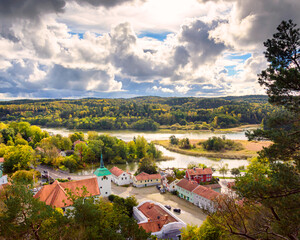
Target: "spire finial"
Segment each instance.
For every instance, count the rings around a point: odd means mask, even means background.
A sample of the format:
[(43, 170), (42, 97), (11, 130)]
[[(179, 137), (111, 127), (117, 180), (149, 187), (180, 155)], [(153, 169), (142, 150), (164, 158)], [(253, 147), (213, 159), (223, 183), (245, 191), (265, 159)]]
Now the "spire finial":
[(101, 159), (100, 164), (100, 168), (104, 168), (103, 157), (102, 156), (102, 152), (101, 154)]

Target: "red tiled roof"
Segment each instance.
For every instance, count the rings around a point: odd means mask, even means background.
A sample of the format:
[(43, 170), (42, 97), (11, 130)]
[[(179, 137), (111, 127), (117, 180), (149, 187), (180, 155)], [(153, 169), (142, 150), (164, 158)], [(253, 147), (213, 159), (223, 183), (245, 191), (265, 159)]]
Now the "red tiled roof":
[(135, 176), (136, 180), (139, 181), (147, 180), (156, 179), (161, 179), (161, 175), (159, 174), (148, 174), (144, 172), (140, 173), (139, 175)]
[(76, 140), (73, 144), (74, 146), (80, 143), (87, 143), (85, 142), (80, 140)]
[(212, 174), (212, 169), (210, 168), (195, 168), (195, 170), (193, 169), (188, 169), (186, 170), (190, 176), (199, 175), (203, 175)]
[(82, 187), (85, 186), (87, 191), (88, 191), (88, 196), (95, 196), (100, 195), (100, 191), (98, 185), (97, 178), (88, 178), (90, 179), (85, 179), (76, 181), (66, 182), (60, 182), (56, 181), (52, 184), (43, 186), (43, 188), (33, 197), (38, 198), (42, 201), (43, 201), (48, 205), (55, 207), (65, 207), (69, 206), (73, 204), (71, 200), (68, 199), (66, 188), (73, 192), (73, 194), (78, 195), (82, 194)]
[(123, 173), (124, 173), (124, 171), (120, 169), (119, 168), (114, 166), (114, 167), (110, 169), (110, 172), (114, 175), (118, 177), (119, 176)]
[(4, 157), (0, 158), (0, 163), (3, 163), (4, 162), (4, 158), (2, 158)]
[(221, 185), (219, 184), (210, 184), (208, 185), (201, 185), (204, 187), (214, 189), (221, 188)]
[(176, 184), (178, 186), (191, 192), (192, 191), (198, 186), (198, 183), (194, 181), (190, 181), (186, 179), (182, 179), (181, 181)]
[(166, 211), (158, 205), (155, 204), (151, 202), (146, 202), (137, 208), (148, 218), (148, 222), (139, 224), (142, 227), (148, 232), (155, 232), (160, 231), (164, 224), (167, 224), (171, 222), (177, 222), (177, 220), (173, 217)]
[(166, 223), (167, 225), (166, 220), (155, 220), (157, 221), (143, 223), (137, 224), (140, 226), (138, 227), (142, 227), (146, 232), (156, 232), (160, 231), (162, 227), (163, 227)]
[(192, 191), (194, 193), (207, 199), (211, 200), (215, 198), (221, 194), (209, 188), (206, 188), (200, 185)]

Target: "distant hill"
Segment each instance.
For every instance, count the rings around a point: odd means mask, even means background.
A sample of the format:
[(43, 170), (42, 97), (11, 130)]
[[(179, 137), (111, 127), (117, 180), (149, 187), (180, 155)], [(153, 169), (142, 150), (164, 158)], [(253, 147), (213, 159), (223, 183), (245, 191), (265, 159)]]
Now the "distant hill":
[(72, 129), (81, 129), (116, 130), (121, 129), (154, 130), (161, 128), (184, 129), (209, 129), (234, 127), (243, 124), (259, 124), (262, 120), (268, 116), (272, 108), (267, 102), (267, 96), (261, 95), (251, 95), (247, 96), (234, 96), (213, 98), (179, 97), (165, 97), (150, 96), (130, 98), (126, 99), (122, 98), (116, 99), (91, 98), (77, 99), (45, 99), (33, 100), (29, 99), (0, 102), (0, 121), (27, 121), (33, 124), (50, 127), (64, 127)]

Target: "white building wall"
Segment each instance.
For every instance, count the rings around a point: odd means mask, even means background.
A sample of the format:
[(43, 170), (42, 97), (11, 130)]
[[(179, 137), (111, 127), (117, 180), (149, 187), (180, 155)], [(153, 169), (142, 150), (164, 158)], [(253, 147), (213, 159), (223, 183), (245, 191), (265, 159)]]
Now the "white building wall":
[(112, 175), (107, 175), (105, 176), (101, 176), (97, 177), (97, 180), (100, 192), (100, 196), (105, 197), (109, 196), (111, 193), (111, 185)]
[(120, 185), (127, 185), (131, 183), (132, 183), (131, 175), (126, 172), (125, 172), (120, 175), (118, 177), (112, 174), (112, 180), (115, 184)]
[(8, 175), (5, 175), (1, 177), (0, 180), (0, 185), (2, 185), (8, 183), (7, 176)]
[(194, 193), (194, 205), (195, 205), (205, 210), (208, 210), (210, 212), (214, 212), (215, 210), (213, 202), (210, 200), (200, 196)]

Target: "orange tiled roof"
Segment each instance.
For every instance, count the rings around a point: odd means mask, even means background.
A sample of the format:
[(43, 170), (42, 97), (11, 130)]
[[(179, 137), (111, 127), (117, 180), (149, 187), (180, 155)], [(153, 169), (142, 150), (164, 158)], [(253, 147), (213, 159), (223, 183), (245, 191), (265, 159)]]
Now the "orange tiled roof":
[(135, 176), (136, 180), (139, 181), (147, 180), (156, 179), (161, 179), (161, 175), (159, 174), (148, 174), (144, 172), (140, 173), (139, 175)]
[(119, 176), (123, 173), (124, 173), (124, 171), (120, 169), (119, 168), (114, 166), (114, 167), (110, 169), (110, 172), (114, 175), (118, 177)]
[(221, 188), (221, 185), (219, 184), (211, 184), (207, 185), (201, 185), (204, 187), (213, 189), (220, 188)]
[(186, 179), (182, 179), (181, 181), (176, 184), (178, 186), (182, 188), (191, 192), (198, 186), (198, 183), (193, 181), (190, 181)]
[(166, 211), (158, 205), (155, 204), (151, 202), (146, 202), (137, 208), (148, 218), (148, 222), (139, 224), (142, 227), (148, 232), (155, 232), (160, 231), (164, 224), (167, 224), (171, 222), (177, 222), (177, 220), (173, 217)]
[(0, 158), (0, 163), (3, 163), (4, 162), (4, 158), (2, 158), (4, 157)]
[(43, 188), (33, 197), (38, 198), (42, 201), (43, 201), (48, 205), (55, 207), (66, 207), (72, 205), (73, 203), (72, 201), (68, 199), (66, 188), (73, 192), (73, 194), (80, 195), (82, 192), (82, 187), (85, 186), (87, 191), (88, 191), (88, 196), (95, 196), (100, 195), (100, 191), (98, 185), (97, 178), (88, 178), (90, 179), (85, 179), (76, 181), (66, 182), (60, 182), (56, 181), (52, 184), (43, 186)]
[(211, 200), (215, 198), (221, 194), (209, 188), (204, 187), (200, 185), (192, 191), (194, 193), (207, 199)]
[(147, 232), (156, 232), (160, 231), (162, 227), (166, 224), (167, 224), (165, 219), (161, 220), (158, 220), (151, 222), (142, 223), (138, 224), (140, 228), (141, 227)]
[(186, 170), (190, 176), (197, 175), (201, 175), (212, 174), (212, 169), (210, 168), (204, 168), (206, 169), (200, 168), (197, 168), (193, 169), (188, 169)]

